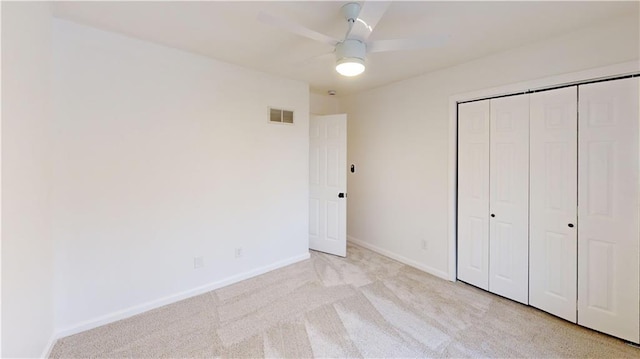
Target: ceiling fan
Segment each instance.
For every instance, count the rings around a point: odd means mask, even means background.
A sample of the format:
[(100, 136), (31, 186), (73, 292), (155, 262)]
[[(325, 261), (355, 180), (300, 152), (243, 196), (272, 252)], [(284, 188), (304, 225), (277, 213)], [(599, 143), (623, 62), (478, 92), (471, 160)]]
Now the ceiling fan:
[(435, 35), (412, 39), (402, 39), (367, 41), (376, 26), (390, 5), (391, 1), (369, 1), (362, 4), (354, 2), (347, 3), (341, 7), (341, 13), (349, 25), (344, 38), (340, 40), (312, 30), (293, 21), (275, 16), (264, 12), (259, 13), (258, 20), (270, 25), (275, 26), (304, 37), (334, 46), (334, 51), (336, 59), (336, 71), (345, 76), (355, 76), (361, 74), (365, 69), (366, 53), (406, 50), (437, 47), (443, 45), (449, 36)]

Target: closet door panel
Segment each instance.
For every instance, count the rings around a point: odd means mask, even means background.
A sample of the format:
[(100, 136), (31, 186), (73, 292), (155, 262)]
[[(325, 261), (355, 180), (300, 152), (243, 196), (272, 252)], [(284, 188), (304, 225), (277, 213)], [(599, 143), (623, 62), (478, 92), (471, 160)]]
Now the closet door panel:
[(490, 204), (489, 277), (489, 290), (495, 293), (528, 305), (528, 207), (529, 179), (529, 95), (520, 95), (490, 100)]
[(458, 107), (458, 220), (458, 279), (474, 285), (488, 291), (489, 227), (489, 100), (461, 104)]
[(576, 323), (577, 274), (577, 86), (530, 94), (530, 223), (529, 227), (530, 255), (530, 284), (529, 302), (533, 306), (572, 322)]
[(639, 180), (638, 173), (639, 149), (638, 142), (639, 102), (639, 80), (634, 78), (583, 85), (579, 86), (579, 151), (578, 200), (579, 208), (578, 247), (578, 324), (638, 343), (640, 339), (640, 311), (639, 208)]

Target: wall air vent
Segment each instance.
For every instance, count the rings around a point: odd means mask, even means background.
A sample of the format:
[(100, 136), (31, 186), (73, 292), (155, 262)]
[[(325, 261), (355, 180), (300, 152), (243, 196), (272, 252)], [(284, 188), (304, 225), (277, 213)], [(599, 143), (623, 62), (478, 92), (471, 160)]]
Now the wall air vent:
[(292, 111), (280, 109), (269, 107), (269, 122), (273, 123), (277, 123), (294, 124), (294, 112)]

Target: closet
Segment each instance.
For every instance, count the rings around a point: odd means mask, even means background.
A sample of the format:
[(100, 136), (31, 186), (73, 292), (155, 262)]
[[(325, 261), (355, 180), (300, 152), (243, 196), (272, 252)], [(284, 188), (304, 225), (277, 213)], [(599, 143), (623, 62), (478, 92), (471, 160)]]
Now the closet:
[(458, 104), (458, 164), (457, 275), (460, 280), (500, 295), (535, 307), (572, 322), (640, 344), (640, 255), (639, 96), (640, 78), (630, 77)]

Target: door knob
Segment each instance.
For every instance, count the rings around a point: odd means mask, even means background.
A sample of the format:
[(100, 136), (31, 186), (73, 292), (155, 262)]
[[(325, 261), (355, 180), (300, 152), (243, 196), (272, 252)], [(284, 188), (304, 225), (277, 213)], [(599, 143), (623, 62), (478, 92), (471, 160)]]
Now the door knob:
[(570, 223), (569, 222), (568, 227), (573, 228), (574, 226), (574, 224)]
[(339, 193), (338, 196), (338, 198), (345, 198), (345, 193)]
[(495, 214), (491, 214), (491, 217), (495, 217)]

